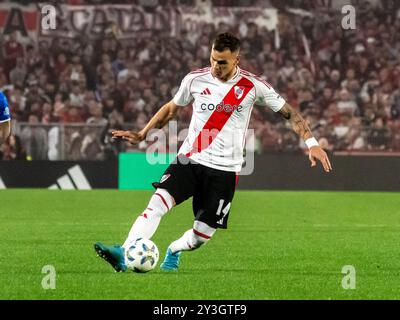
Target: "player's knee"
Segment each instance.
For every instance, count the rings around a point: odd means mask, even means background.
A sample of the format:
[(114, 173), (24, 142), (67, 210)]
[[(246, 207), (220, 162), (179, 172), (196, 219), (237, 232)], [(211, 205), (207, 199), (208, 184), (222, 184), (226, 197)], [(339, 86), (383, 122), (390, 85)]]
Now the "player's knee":
[(193, 248), (197, 248), (205, 244), (211, 239), (214, 234), (216, 230), (216, 229), (211, 227), (205, 223), (200, 221), (195, 221), (193, 227), (192, 238), (192, 242)]
[(194, 230), (192, 237), (192, 244), (191, 244), (193, 249), (196, 249), (208, 242), (211, 238), (212, 237), (207, 237), (201, 236), (195, 233), (195, 231)]
[(143, 212), (147, 215), (152, 216), (161, 217), (167, 213), (174, 205), (174, 201), (173, 197), (169, 194), (167, 190), (163, 189), (157, 189), (156, 191), (151, 198), (149, 203), (147, 207)]

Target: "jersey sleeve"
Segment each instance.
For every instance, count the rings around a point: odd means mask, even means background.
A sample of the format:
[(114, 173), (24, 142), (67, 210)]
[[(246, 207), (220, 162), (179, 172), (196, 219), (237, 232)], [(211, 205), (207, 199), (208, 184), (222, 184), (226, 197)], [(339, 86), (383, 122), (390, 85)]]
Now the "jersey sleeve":
[(185, 106), (192, 102), (193, 101), (193, 97), (190, 91), (190, 89), (192, 78), (188, 74), (182, 81), (178, 90), (173, 99), (173, 101), (176, 105), (181, 106)]
[(0, 123), (10, 120), (10, 113), (7, 99), (5, 95), (1, 92), (0, 93)]
[(284, 106), (286, 102), (285, 99), (283, 99), (281, 95), (276, 92), (270, 85), (263, 81), (256, 81), (255, 83), (256, 95), (256, 99), (255, 103), (256, 105), (268, 107), (275, 112), (277, 112)]

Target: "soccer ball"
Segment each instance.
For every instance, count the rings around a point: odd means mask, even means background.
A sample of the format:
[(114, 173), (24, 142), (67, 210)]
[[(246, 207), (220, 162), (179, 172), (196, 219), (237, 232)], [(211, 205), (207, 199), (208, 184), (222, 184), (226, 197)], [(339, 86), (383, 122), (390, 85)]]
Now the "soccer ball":
[(125, 251), (125, 263), (128, 269), (132, 270), (132, 271), (141, 273), (150, 271), (156, 267), (159, 257), (159, 252), (157, 246), (151, 240), (139, 238), (130, 244)]

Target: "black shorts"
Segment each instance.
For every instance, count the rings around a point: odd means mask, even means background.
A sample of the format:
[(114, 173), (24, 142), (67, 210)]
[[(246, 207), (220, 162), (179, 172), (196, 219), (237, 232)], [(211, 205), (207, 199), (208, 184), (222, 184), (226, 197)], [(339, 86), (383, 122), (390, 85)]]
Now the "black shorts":
[(154, 182), (152, 185), (156, 188), (166, 189), (174, 199), (177, 205), (193, 196), (193, 203), (192, 203), (195, 220), (203, 222), (214, 228), (221, 228), (226, 229), (231, 205), (235, 190), (237, 178), (236, 173), (214, 169), (197, 163), (180, 154), (174, 161), (165, 171), (159, 182)]

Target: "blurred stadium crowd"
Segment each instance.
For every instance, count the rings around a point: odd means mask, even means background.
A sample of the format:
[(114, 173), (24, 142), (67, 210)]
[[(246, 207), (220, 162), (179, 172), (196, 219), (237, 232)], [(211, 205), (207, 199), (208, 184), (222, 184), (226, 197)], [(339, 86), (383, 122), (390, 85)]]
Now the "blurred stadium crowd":
[[(20, 123), (13, 135), (1, 148), (0, 159), (103, 159), (113, 157), (130, 147), (123, 143), (111, 143), (107, 131), (120, 128), (141, 129), (160, 106), (170, 100), (185, 75), (192, 70), (209, 65), (210, 42), (217, 33), (229, 31), (239, 34), (242, 40), (241, 68), (262, 76), (293, 106), (299, 109), (312, 126), (313, 132), (325, 148), (334, 151), (400, 151), (400, 19), (396, 1), (376, 1), (377, 7), (366, 3), (357, 7), (357, 29), (345, 30), (341, 27), (342, 12), (322, 6), (314, 6), (315, 1), (285, 1), (285, 8), (277, 1), (270, 1), (268, 5), (279, 7), (279, 40), (276, 33), (245, 19), (236, 19), (232, 25), (222, 23), (215, 25), (211, 23), (193, 32), (182, 31), (177, 38), (162, 32), (153, 33), (150, 37), (137, 37), (128, 41), (119, 39), (112, 30), (96, 41), (91, 41), (83, 35), (77, 39), (70, 40), (55, 38), (50, 42), (22, 44), (16, 31), (2, 38), (0, 61), (0, 88), (9, 98), (14, 124)], [(255, 152), (283, 151), (290, 152), (302, 152), (304, 145), (281, 118), (268, 110), (255, 107), (250, 124), (256, 134), (248, 139), (254, 142)], [(179, 111), (178, 129), (187, 128), (191, 117), (191, 107), (185, 107)], [(195, 5), (195, 1), (152, 1), (157, 4)], [(260, 1), (236, 1), (234, 5), (259, 5)], [(99, 4), (103, 1), (64, 1), (72, 4), (93, 3)], [(215, 5), (230, 5), (230, 1), (211, 1)], [(58, 151), (61, 143), (65, 145), (63, 155)], [(289, 6), (301, 10), (296, 13), (288, 10)], [(135, 148), (146, 149), (146, 141)]]

